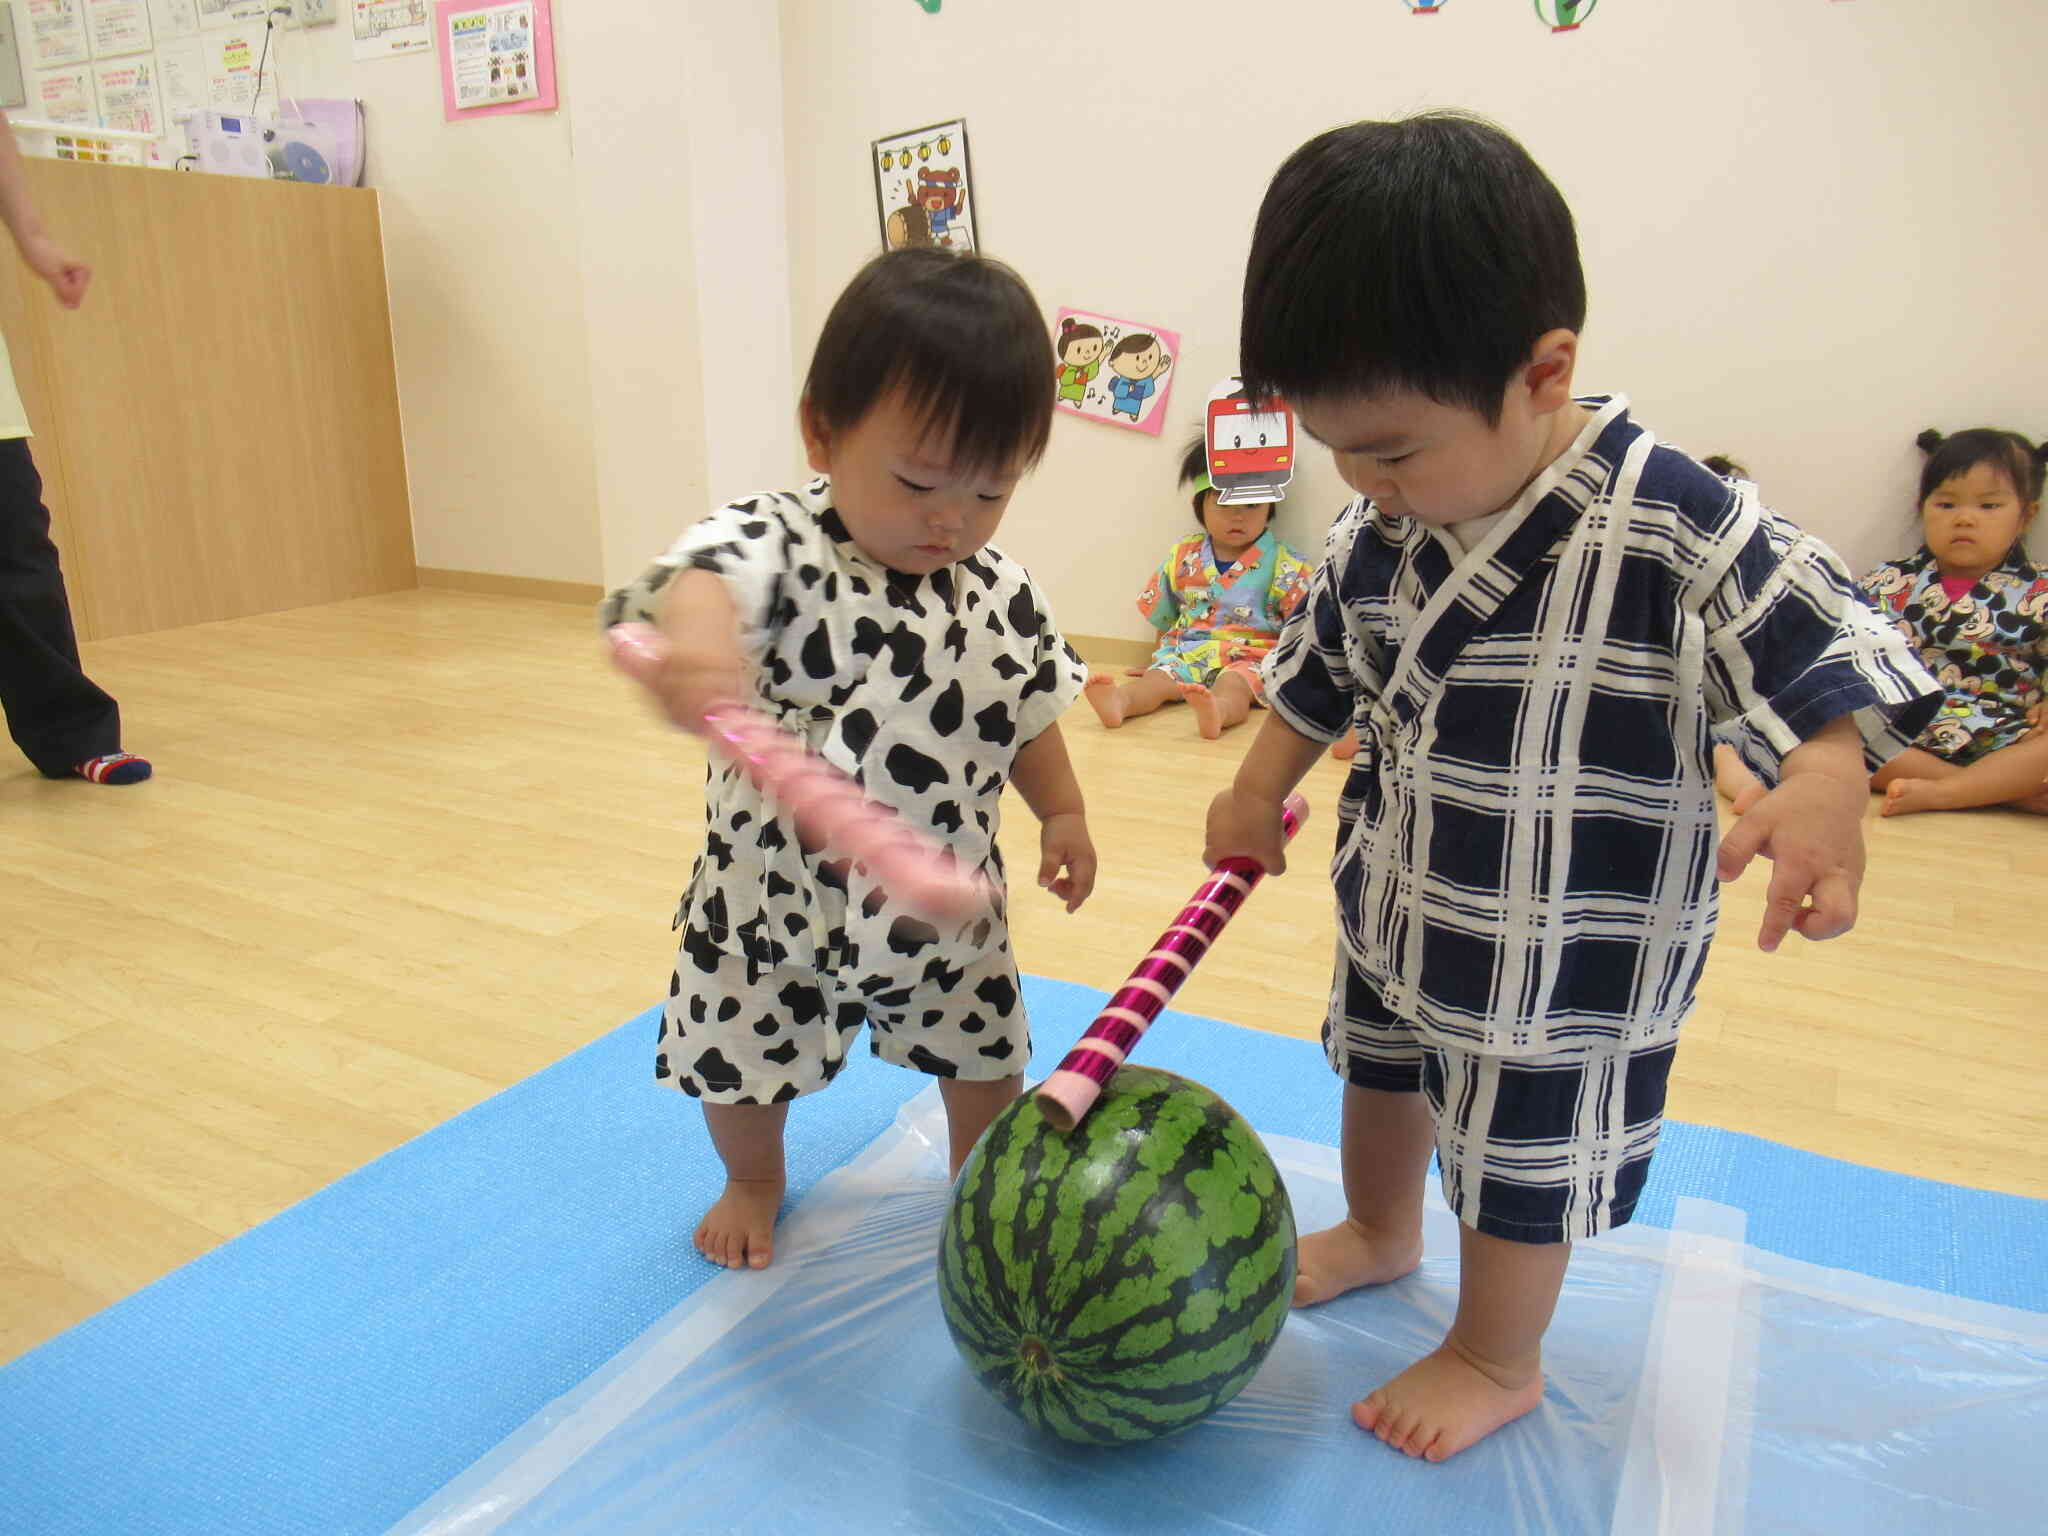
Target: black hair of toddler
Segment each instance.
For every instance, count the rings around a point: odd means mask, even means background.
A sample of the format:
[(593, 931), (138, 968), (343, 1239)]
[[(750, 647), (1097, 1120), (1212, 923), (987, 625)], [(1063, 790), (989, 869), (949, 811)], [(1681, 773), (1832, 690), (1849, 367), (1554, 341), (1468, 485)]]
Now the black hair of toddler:
[[(1198, 431), (1189, 444), (1181, 460), (1177, 484), (1184, 488), (1205, 480), (1209, 472), (1207, 433)], [(1204, 527), (1202, 507), (1204, 496), (1210, 494), (1209, 487), (1196, 488), (1191, 497), (1191, 503), (1196, 523)]]
[(2019, 433), (1991, 428), (1970, 429), (1947, 436), (1930, 427), (1919, 434), (1915, 443), (1927, 456), (1920, 479), (1919, 502), (1923, 504), (1941, 484), (1987, 462), (2002, 470), (2024, 503), (2035, 504), (2041, 500), (2044, 480), (2044, 466), (2048, 466), (2048, 444), (2038, 445)]
[(1501, 128), (1470, 113), (1435, 111), (1395, 121), (1365, 121), (1330, 130), (1303, 144), (1275, 172), (1258, 214), (1244, 281), (1239, 371), (1253, 400), (1282, 395), (1295, 402), (1411, 391), (1498, 423), (1505, 389), (1540, 337), (1555, 329), (1583, 330), (1587, 297), (1572, 215), (1559, 191), (1519, 142)]
[(813, 422), (829, 433), (853, 428), (891, 391), (900, 391), (910, 411), (925, 427), (950, 440), (952, 465), (962, 473), (1020, 470), (1037, 463), (1047, 444), (1055, 397), (1055, 368), (1049, 334), (1039, 305), (1022, 278), (1005, 264), (980, 255), (936, 249), (904, 248), (877, 255), (853, 277), (828, 314), (814, 351), (802, 394)]

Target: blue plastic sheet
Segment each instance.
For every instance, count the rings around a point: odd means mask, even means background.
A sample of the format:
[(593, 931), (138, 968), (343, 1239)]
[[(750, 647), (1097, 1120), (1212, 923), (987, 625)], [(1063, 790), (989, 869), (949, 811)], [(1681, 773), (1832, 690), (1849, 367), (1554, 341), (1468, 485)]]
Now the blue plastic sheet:
[[(933, 1257), (947, 1198), (942, 1114), (929, 1091), (851, 1165), (824, 1180), (784, 1226), (770, 1271), (721, 1275), (395, 1528), (400, 1533), (753, 1531), (1064, 1533), (1355, 1533), (1359, 1528), (1645, 1536), (1835, 1533), (1912, 1536), (2039, 1529), (2034, 1465), (2048, 1439), (2048, 1320), (2035, 1313), (1950, 1297), (1783, 1259), (1746, 1245), (1742, 1211), (1684, 1199), (1670, 1231), (1634, 1226), (1577, 1248), (1546, 1349), (1547, 1395), (1537, 1411), (1441, 1466), (1409, 1461), (1354, 1428), (1347, 1405), (1439, 1342), (1455, 1305), (1457, 1224), (1432, 1198), (1421, 1271), (1401, 1282), (1293, 1315), (1261, 1373), (1239, 1397), (1188, 1433), (1143, 1447), (1080, 1449), (1034, 1434), (978, 1389), (953, 1350), (937, 1304)], [(1336, 1220), (1343, 1210), (1334, 1149), (1269, 1135), (1305, 1231)]]

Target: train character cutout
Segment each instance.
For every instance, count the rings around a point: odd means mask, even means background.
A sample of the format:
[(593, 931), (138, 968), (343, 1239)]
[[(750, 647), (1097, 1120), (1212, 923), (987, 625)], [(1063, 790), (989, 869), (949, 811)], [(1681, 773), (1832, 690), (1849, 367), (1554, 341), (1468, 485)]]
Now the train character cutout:
[(1255, 406), (1246, 398), (1241, 380), (1234, 376), (1223, 380), (1211, 394), (1206, 407), (1205, 430), (1209, 456), (1209, 475), (1220, 504), (1283, 500), (1294, 469), (1296, 428), (1293, 413), (1284, 400), (1274, 397)]

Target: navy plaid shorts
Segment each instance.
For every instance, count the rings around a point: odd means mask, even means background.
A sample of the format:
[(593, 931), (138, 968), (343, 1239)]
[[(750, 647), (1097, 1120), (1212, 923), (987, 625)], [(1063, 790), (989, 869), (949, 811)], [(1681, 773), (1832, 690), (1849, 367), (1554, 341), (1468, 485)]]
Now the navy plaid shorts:
[(1370, 1090), (1424, 1093), (1430, 1106), (1444, 1199), (1462, 1222), (1485, 1234), (1519, 1242), (1556, 1243), (1592, 1237), (1629, 1220), (1643, 1187), (1660, 1131), (1675, 1042), (1640, 1048), (1605, 1044), (1566, 1052), (1512, 1057), (1486, 1055), (1432, 1041), (1388, 1011), (1374, 982), (1358, 971), (1340, 945), (1323, 1040), (1332, 1068), (1348, 1083)]

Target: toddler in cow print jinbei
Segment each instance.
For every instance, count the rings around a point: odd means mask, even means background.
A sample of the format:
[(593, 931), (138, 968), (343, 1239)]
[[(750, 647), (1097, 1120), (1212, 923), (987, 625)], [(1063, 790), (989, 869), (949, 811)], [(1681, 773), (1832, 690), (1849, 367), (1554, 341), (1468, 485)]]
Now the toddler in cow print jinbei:
[(894, 250), (856, 275), (825, 320), (798, 410), (813, 481), (800, 490), (743, 497), (694, 525), (643, 576), (605, 600), (602, 622), (659, 624), (672, 650), (648, 686), (674, 722), (696, 730), (706, 703), (730, 696), (765, 712), (990, 883), (991, 909), (947, 932), (898, 907), (863, 866), (803, 845), (794, 824), (734, 765), (714, 760), (708, 775), (706, 842), (675, 919), (682, 937), (657, 1043), (656, 1078), (701, 1100), (728, 1183), (695, 1234), (705, 1256), (728, 1267), (765, 1267), (784, 1186), (782, 1135), (789, 1101), (832, 1081), (864, 1023), (875, 1055), (940, 1079), (955, 1170), (991, 1118), (1018, 1093), (1030, 1047), (1007, 930), (1005, 885), (996, 839), (1002, 789), (1013, 782), (1042, 825), (1038, 883), (1075, 911), (1093, 888), (1096, 858), (1057, 721), (1086, 679), (1031, 576), (989, 544), (1020, 479), (1044, 452), (1053, 405), (1051, 344), (1037, 303), (1021, 280), (999, 262), (930, 250)]

